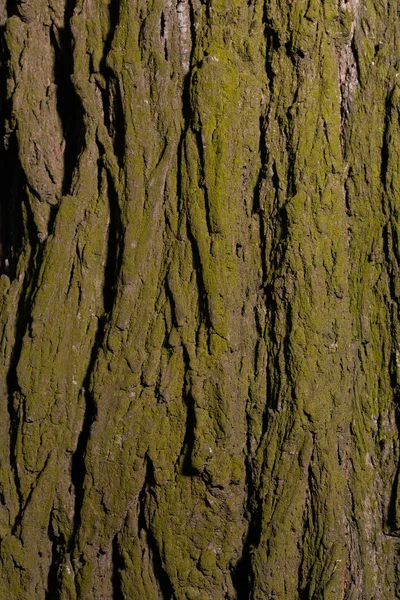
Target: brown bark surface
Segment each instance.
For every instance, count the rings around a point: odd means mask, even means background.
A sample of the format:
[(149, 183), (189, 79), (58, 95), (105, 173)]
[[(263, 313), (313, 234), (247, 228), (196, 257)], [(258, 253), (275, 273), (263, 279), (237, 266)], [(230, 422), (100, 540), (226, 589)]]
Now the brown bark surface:
[(399, 271), (400, 168), (400, 18), (397, 0), (109, 0), (18, 0), (1, 0), (0, 133), (0, 597), (9, 600), (391, 600), (400, 596), (399, 395), (400, 386)]

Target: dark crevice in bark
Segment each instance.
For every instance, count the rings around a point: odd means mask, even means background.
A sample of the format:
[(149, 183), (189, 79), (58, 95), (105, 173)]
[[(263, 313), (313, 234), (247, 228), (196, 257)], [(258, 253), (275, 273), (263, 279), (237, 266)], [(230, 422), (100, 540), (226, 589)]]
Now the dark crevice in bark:
[(113, 142), (114, 153), (117, 158), (118, 164), (122, 169), (124, 163), (125, 143), (125, 124), (123, 106), (119, 82), (112, 70), (103, 63), (101, 67), (101, 73), (107, 82), (106, 89), (101, 89), (103, 103), (104, 123)]
[(177, 210), (181, 220), (184, 214), (183, 203), (183, 190), (182, 186), (183, 172), (182, 174), (183, 163), (185, 159), (185, 138), (190, 127), (190, 124), (192, 117), (190, 98), (190, 72), (183, 77), (182, 98), (182, 114), (184, 122), (184, 126), (179, 141), (177, 151), (177, 197), (178, 205)]
[[(398, 513), (398, 495), (399, 489), (400, 463), (398, 463), (391, 489), (389, 504), (387, 508), (386, 523), (385, 525), (389, 531), (387, 531), (387, 535), (391, 535), (400, 536), (400, 531), (399, 527), (400, 517)], [(396, 347), (392, 348), (390, 360), (389, 371), (393, 397), (394, 413), (397, 430), (400, 433), (400, 383), (398, 380), (397, 371), (398, 351)], [(391, 320), (397, 319), (398, 307), (396, 300), (391, 308), (396, 313), (395, 317), (391, 311)], [(395, 284), (390, 276), (391, 286), (394, 288)], [(394, 332), (393, 339), (397, 337)]]
[[(247, 427), (245, 467), (246, 471), (246, 496), (245, 513), (247, 518), (248, 524), (246, 535), (243, 543), (241, 556), (237, 563), (231, 569), (232, 582), (237, 595), (237, 600), (250, 600), (254, 584), (254, 575), (252, 561), (253, 550), (259, 546), (262, 527), (262, 501), (259, 496), (258, 483), (259, 478), (258, 467), (255, 456), (255, 449), (252, 447), (251, 418), (247, 411)], [(250, 390), (249, 395), (248, 402), (253, 403)]]
[(195, 417), (194, 402), (190, 394), (190, 357), (186, 347), (183, 343), (182, 345), (182, 350), (185, 369), (185, 377), (182, 392), (182, 397), (186, 405), (186, 414), (185, 433), (179, 457), (175, 465), (176, 470), (183, 474), (188, 476), (198, 474), (197, 470), (194, 469), (191, 463), (191, 458), (194, 446)]
[(193, 130), (197, 144), (198, 152), (199, 156), (200, 174), (200, 180), (199, 187), (203, 190), (205, 209), (205, 214), (208, 232), (210, 236), (214, 233), (213, 230), (210, 219), (210, 202), (208, 194), (208, 190), (205, 181), (205, 161), (203, 143), (202, 136), (202, 132), (197, 130)]
[(48, 531), (48, 537), (52, 544), (52, 559), (48, 574), (46, 595), (44, 600), (60, 600), (60, 583), (58, 575), (59, 567), (61, 562), (60, 541), (55, 534), (52, 525), (53, 514), (51, 512)]
[(194, 401), (190, 393), (184, 395), (184, 398), (187, 409), (186, 416), (185, 433), (182, 448), (183, 461), (182, 466), (182, 475), (189, 476), (198, 475), (199, 471), (192, 466), (192, 455), (193, 455), (195, 439), (194, 434), (196, 427), (196, 418)]
[[(392, 486), (389, 504), (387, 512), (386, 519), (384, 534), (387, 535), (391, 535), (400, 536), (400, 531), (396, 525), (397, 517), (397, 512), (396, 507), (399, 481), (400, 471), (400, 465), (398, 465), (395, 476)], [(396, 415), (397, 426), (400, 426), (398, 415), (398, 409)]]
[(303, 581), (304, 577), (305, 559), (306, 558), (304, 550), (306, 543), (306, 536), (310, 529), (310, 515), (315, 521), (315, 515), (312, 500), (315, 489), (314, 476), (311, 465), (312, 457), (311, 457), (307, 472), (308, 480), (308, 486), (306, 492), (305, 505), (302, 520), (302, 525), (303, 529), (300, 546), (301, 550), (301, 559), (299, 562), (298, 572), (299, 592), (299, 600), (308, 600), (310, 596), (311, 581), (307, 580)]
[(193, 260), (193, 267), (196, 275), (198, 294), (199, 310), (209, 331), (212, 331), (212, 326), (210, 314), (210, 310), (208, 304), (208, 298), (202, 274), (202, 265), (197, 241), (192, 233), (189, 218), (186, 221), (188, 238), (191, 244)]
[(271, 95), (273, 94), (274, 90), (274, 82), (276, 74), (272, 65), (272, 55), (279, 50), (280, 44), (278, 35), (274, 29), (268, 25), (268, 21), (266, 21), (266, 27), (267, 47), (268, 49), (265, 61), (265, 71), (267, 75), (269, 88)]
[[(349, 186), (349, 182), (352, 177), (352, 169), (350, 166), (345, 173), (343, 185), (344, 194), (344, 198), (346, 210), (346, 215), (351, 218), (352, 214), (351, 201), (351, 196)], [(349, 226), (348, 231), (349, 235), (351, 235), (351, 230)]]
[[(391, 183), (388, 179), (390, 138), (389, 128), (391, 115), (393, 108), (393, 89), (387, 96), (385, 106), (385, 117), (381, 153), (380, 175), (383, 188), (382, 211), (387, 221), (382, 232), (385, 261), (389, 284), (391, 302), (389, 308), (391, 326), (392, 344), (389, 368), (389, 373), (393, 397), (393, 401), (397, 431), (400, 432), (400, 381), (398, 375), (398, 338), (399, 306), (397, 289), (398, 285), (398, 261), (400, 256), (399, 241), (397, 237), (397, 227), (392, 225), (393, 215), (395, 211), (390, 200), (387, 195), (391, 192)], [(400, 520), (398, 512), (398, 485), (400, 473), (400, 464), (398, 464), (392, 486), (389, 504), (387, 508), (387, 527), (390, 531), (389, 535), (396, 535), (400, 534), (398, 527)]]
[(122, 588), (121, 573), (125, 568), (125, 563), (122, 555), (120, 551), (118, 540), (118, 534), (116, 534), (113, 539), (112, 544), (112, 561), (113, 567), (112, 576), (113, 600), (124, 600), (125, 598)]
[[(263, 417), (263, 431), (267, 430), (269, 418), (269, 410), (278, 411), (281, 385), (279, 357), (276, 351), (271, 351), (268, 356), (267, 363), (267, 384), (266, 405)], [(276, 301), (271, 292), (269, 304), (269, 325), (269, 338), (272, 345), (276, 347), (278, 343), (275, 332), (276, 328), (276, 323), (275, 314), (278, 309)]]
[(74, 171), (76, 166), (77, 160), (83, 148), (84, 138), (84, 112), (81, 101), (71, 80), (71, 76), (73, 72), (73, 45), (71, 41), (73, 38), (70, 26), (70, 20), (75, 6), (74, 2), (67, 2), (65, 14), (64, 28), (58, 28), (53, 24), (50, 30), (50, 37), (54, 51), (54, 81), (57, 86), (57, 110), (61, 121), (65, 143), (64, 154), (64, 172), (62, 186), (62, 194), (66, 195), (71, 192)]
[(341, 117), (340, 138), (341, 146), (343, 154), (345, 154), (351, 113), (351, 107), (354, 93), (359, 81), (359, 70), (357, 50), (354, 37), (355, 24), (353, 24), (350, 40), (338, 53), (339, 84), (340, 98), (340, 113)]
[[(268, 278), (264, 287), (265, 293), (265, 299), (267, 327), (270, 346), (267, 363), (267, 377), (266, 406), (263, 418), (263, 431), (267, 430), (269, 408), (279, 412), (282, 383), (286, 379), (289, 383), (291, 379), (290, 370), (290, 334), (292, 327), (291, 307), (285, 299), (284, 279), (287, 275), (285, 264), (286, 242), (289, 236), (288, 220), (285, 205), (279, 210), (278, 200), (276, 192), (274, 205), (267, 219), (270, 224), (270, 255), (265, 257), (266, 269)], [(280, 344), (277, 338), (277, 332), (280, 328), (278, 315), (282, 311), (285, 307), (285, 334), (283, 340), (283, 347), (279, 352)], [(282, 373), (279, 357), (280, 352), (284, 354), (285, 364), (284, 373)], [(263, 236), (267, 237), (266, 231)]]
[(310, 593), (310, 583), (308, 583), (304, 588), (300, 589), (299, 588), (298, 596), (299, 600), (310, 600), (311, 597), (311, 600), (314, 596), (314, 593), (312, 596)]
[(108, 34), (104, 44), (104, 57), (106, 58), (110, 51), (116, 28), (118, 26), (120, 18), (120, 14), (121, 0), (111, 0), (108, 5), (109, 17), (109, 21), (110, 25)]
[(90, 385), (90, 380), (97, 354), (99, 345), (99, 340), (103, 339), (104, 320), (100, 321), (96, 342), (92, 350), (91, 360), (83, 386), (85, 391), (85, 399), (86, 405), (84, 418), (76, 449), (72, 456), (71, 467), (71, 480), (74, 487), (75, 495), (74, 518), (74, 526), (68, 549), (71, 553), (75, 545), (77, 533), (81, 524), (81, 512), (83, 504), (84, 494), (84, 481), (86, 474), (86, 467), (85, 462), (87, 445), (90, 437), (91, 428), (97, 416), (97, 407), (93, 395), (88, 389)]
[[(267, 206), (263, 188), (267, 180), (266, 171), (269, 160), (266, 133), (268, 117), (260, 116), (260, 126), (259, 151), (261, 162), (261, 166), (254, 194), (253, 211), (259, 213), (259, 230), (260, 252), (262, 279), (261, 292), (266, 309), (266, 316), (270, 343), (276, 346), (277, 342), (275, 333), (278, 310), (278, 304), (276, 299), (275, 284), (273, 273), (282, 272), (283, 254), (279, 246), (281, 241), (287, 234), (287, 221), (285, 209), (279, 209), (279, 178), (275, 162), (272, 165), (272, 177), (271, 181), (274, 193), (273, 203)], [(268, 357), (266, 379), (266, 403), (263, 416), (263, 435), (267, 432), (269, 417), (269, 409), (278, 410), (280, 387), (275, 384), (276, 379), (279, 383), (280, 377), (272, 379), (272, 374), (279, 373), (279, 360), (276, 352), (269, 352)], [(268, 252), (267, 244), (273, 249)], [(259, 326), (259, 336), (263, 335)]]
[(159, 548), (156, 540), (151, 530), (147, 530), (147, 541), (152, 561), (153, 571), (157, 581), (161, 595), (162, 600), (175, 600), (175, 596), (172, 585), (167, 573), (164, 568), (162, 562)]
[[(43, 472), (45, 472), (49, 462), (50, 458), (50, 454), (47, 455), (44, 465), (41, 471), (36, 474), (36, 479), (30, 488), (28, 495), (24, 499), (22, 495), (23, 494), (19, 494), (19, 511), (15, 519), (12, 530), (13, 535), (18, 537), (20, 534), (20, 528), (24, 515), (25, 511), (30, 504), (32, 499), (33, 494), (35, 490), (38, 485)], [(26, 423), (26, 415), (24, 410), (23, 419)]]
[(230, 565), (232, 584), (236, 593), (236, 600), (249, 600), (251, 592), (251, 584), (249, 578), (249, 574), (251, 571), (251, 560), (249, 551), (247, 547), (247, 541), (246, 541), (242, 556), (236, 565)]
[(262, 513), (262, 503), (258, 495), (258, 491), (254, 481), (254, 469), (251, 458), (251, 454), (247, 452), (246, 469), (247, 505), (248, 520), (249, 524), (244, 542), (241, 556), (238, 562), (231, 570), (232, 582), (237, 594), (237, 600), (249, 600), (253, 587), (254, 578), (252, 560), (253, 549), (258, 547), (260, 541)]
[(177, 208), (177, 212), (179, 216), (179, 223), (181, 224), (184, 214), (183, 203), (184, 197), (183, 199), (182, 179), (183, 175), (182, 173), (182, 169), (184, 157), (184, 146), (185, 142), (186, 128), (181, 134), (177, 149)]
[(168, 275), (164, 283), (165, 291), (165, 295), (169, 303), (171, 310), (172, 322), (173, 326), (177, 328), (179, 326), (176, 314), (176, 307), (175, 302), (172, 291), (171, 290), (168, 284)]
[(24, 194), (22, 184), (24, 179), (18, 159), (18, 149), (15, 134), (9, 130), (9, 122), (11, 115), (10, 101), (7, 101), (7, 84), (9, 55), (4, 36), (4, 27), (0, 27), (0, 34), (0, 168), (0, 176), (2, 191), (0, 202), (0, 272), (8, 275), (11, 280), (15, 278), (17, 264), (22, 245), (23, 236), (21, 199)]
[(145, 480), (142, 489), (139, 494), (139, 504), (138, 527), (139, 531), (144, 531), (146, 536), (146, 540), (152, 564), (153, 572), (159, 588), (159, 592), (162, 600), (175, 600), (175, 596), (172, 584), (168, 575), (164, 567), (161, 552), (157, 541), (151, 529), (148, 516), (147, 505), (149, 495), (154, 495), (154, 490), (156, 483), (154, 471), (154, 467), (148, 455), (146, 458), (146, 471)]
[(168, 49), (167, 38), (165, 37), (166, 27), (166, 19), (164, 11), (161, 12), (160, 21), (160, 37), (162, 41), (163, 39), (164, 45), (164, 57), (167, 62), (168, 60)]
[[(393, 398), (394, 413), (397, 430), (400, 433), (400, 382), (398, 376), (398, 334), (397, 336), (399, 310), (398, 297), (396, 293), (397, 286), (396, 275), (398, 268), (397, 261), (399, 254), (399, 250), (397, 246), (397, 240), (392, 239), (394, 234), (390, 225), (385, 225), (383, 238), (388, 277), (392, 302), (390, 308), (390, 314), (393, 344), (392, 344), (389, 368), (389, 373)], [(397, 507), (398, 501), (398, 485), (400, 473), (400, 464), (398, 464), (392, 486), (389, 504), (387, 511), (387, 525), (392, 534), (400, 534), (398, 525), (400, 520)], [(393, 260), (395, 263), (393, 267)]]
[(353, 54), (356, 71), (357, 84), (358, 83), (359, 83), (361, 78), (360, 73), (360, 62), (356, 39), (356, 24), (354, 24), (354, 31), (353, 31), (350, 44), (352, 53)]
[[(259, 139), (259, 153), (261, 164), (256, 184), (254, 189), (253, 200), (253, 213), (263, 213), (265, 207), (261, 205), (261, 194), (266, 178), (266, 167), (268, 160), (265, 129), (266, 125), (266, 119), (262, 114), (259, 121), (260, 132)], [(265, 266), (263, 263), (263, 271), (265, 270)]]
[[(265, 213), (266, 207), (261, 204), (262, 200), (261, 197), (264, 184), (266, 180), (266, 166), (268, 163), (268, 152), (266, 142), (266, 120), (264, 116), (260, 116), (260, 123), (259, 152), (261, 165), (256, 185), (254, 190), (253, 201), (253, 212), (259, 214), (260, 251), (261, 268), (262, 276), (262, 288), (267, 285), (269, 275), (268, 270), (267, 243), (267, 236), (266, 217)], [(275, 191), (275, 202), (278, 202), (279, 181), (276, 170), (275, 163), (272, 170), (274, 174), (272, 181)], [(262, 293), (265, 294), (265, 288)]]
[(116, 299), (116, 292), (118, 281), (122, 267), (122, 259), (123, 255), (122, 242), (122, 228), (121, 215), (118, 197), (112, 176), (107, 169), (108, 196), (109, 202), (109, 219), (107, 249), (107, 255), (104, 276), (103, 294), (104, 302), (104, 309), (106, 314), (111, 313)]
[[(260, 133), (259, 152), (261, 160), (261, 166), (256, 187), (254, 193), (254, 212), (259, 212), (259, 228), (260, 250), (261, 269), (262, 275), (261, 292), (269, 318), (269, 329), (273, 333), (275, 325), (274, 325), (277, 309), (273, 291), (273, 284), (271, 280), (271, 272), (275, 272), (271, 269), (271, 256), (267, 256), (267, 243), (270, 242), (271, 238), (275, 232), (270, 232), (272, 235), (268, 235), (268, 221), (277, 221), (279, 217), (277, 208), (278, 203), (279, 185), (279, 180), (275, 164), (273, 164), (273, 173), (272, 182), (275, 194), (272, 210), (266, 205), (266, 199), (262, 197), (263, 187), (266, 181), (266, 167), (268, 164), (268, 152), (266, 140), (266, 121), (265, 117), (260, 117)], [(271, 380), (271, 369), (267, 367), (267, 378), (266, 403), (263, 420), (263, 432), (267, 431), (268, 411), (269, 408), (277, 409), (277, 402), (271, 399), (271, 390), (274, 390)], [(259, 327), (259, 333), (261, 338), (262, 333)], [(281, 219), (282, 221), (283, 214), (281, 210)], [(274, 339), (274, 334), (269, 338)]]
[(2, 184), (2, 193), (0, 203), (0, 274), (5, 273), (12, 281), (16, 276), (18, 260), (20, 255), (23, 241), (23, 233), (22, 200), (25, 195), (22, 183), (25, 179), (17, 157), (18, 155), (17, 143), (14, 134), (5, 134), (3, 125), (0, 130), (0, 135), (3, 140), (7, 138), (7, 149), (3, 144), (0, 148), (0, 177)]
[[(382, 138), (381, 156), (380, 175), (381, 180), (384, 190), (387, 191), (387, 176), (389, 156), (389, 149), (390, 141), (388, 138), (388, 133), (390, 121), (390, 117), (392, 105), (392, 101), (393, 89), (388, 95), (386, 99), (385, 106), (385, 113), (384, 126)], [(385, 213), (387, 213), (387, 208), (384, 204), (383, 208)]]
[(7, 17), (10, 18), (13, 16), (18, 15), (17, 4), (16, 0), (6, 0), (6, 5)]
[(54, 228), (58, 211), (58, 205), (53, 205), (55, 206), (50, 206), (50, 212), (48, 221), (47, 226), (48, 235), (54, 233)]

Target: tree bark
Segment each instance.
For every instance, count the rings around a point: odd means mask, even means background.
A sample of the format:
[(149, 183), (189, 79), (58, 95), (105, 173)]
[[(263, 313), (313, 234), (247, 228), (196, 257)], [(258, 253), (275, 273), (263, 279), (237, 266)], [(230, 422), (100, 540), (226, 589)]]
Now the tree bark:
[(18, 0), (0, 1), (1, 48), (0, 357), (0, 597), (5, 599), (86, 600), (273, 600), (373, 600), (400, 598), (399, 392), (400, 388), (399, 254), (400, 184), (400, 17), (397, 0), (109, 0)]

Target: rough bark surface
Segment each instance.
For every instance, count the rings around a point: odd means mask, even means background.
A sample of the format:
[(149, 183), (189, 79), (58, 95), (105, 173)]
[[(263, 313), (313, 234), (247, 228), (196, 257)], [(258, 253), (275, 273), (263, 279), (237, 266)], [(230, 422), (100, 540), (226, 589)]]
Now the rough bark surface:
[(0, 244), (0, 597), (9, 600), (219, 600), (392, 599), (400, 596), (399, 550), (400, 254), (400, 15), (397, 0), (109, 0), (1, 0)]

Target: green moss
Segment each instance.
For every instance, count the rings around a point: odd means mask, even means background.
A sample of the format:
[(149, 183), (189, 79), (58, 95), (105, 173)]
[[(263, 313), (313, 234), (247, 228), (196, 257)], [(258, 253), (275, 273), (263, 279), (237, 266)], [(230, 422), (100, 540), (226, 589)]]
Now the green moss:
[[(127, 598), (155, 598), (167, 577), (176, 600), (236, 597), (231, 578), (234, 565), (249, 566), (248, 577), (251, 598), (338, 598), (347, 595), (393, 599), (396, 578), (394, 545), (381, 532), (398, 526), (398, 499), (395, 482), (399, 449), (395, 415), (396, 353), (398, 349), (398, 125), (395, 50), (397, 9), (395, 3), (364, 2), (358, 15), (334, 2), (213, 3), (181, 6), (193, 21), (186, 33), (172, 3), (121, 2), (118, 15), (106, 5), (80, 4), (71, 19), (74, 72), (71, 80), (83, 109), (82, 149), (75, 161), (71, 196), (33, 185), (38, 126), (47, 148), (52, 148), (47, 128), (53, 122), (44, 109), (52, 100), (54, 70), (48, 27), (9, 17), (5, 37), (10, 54), (8, 92), (13, 109), (8, 128), (16, 131), (19, 160), (30, 190), (23, 217), (26, 229), (17, 280), (2, 276), (2, 387), (1, 486), (10, 490), (1, 513), (2, 598), (45, 596), (52, 552), (59, 562), (60, 598), (67, 600), (121, 594)], [(344, 118), (339, 54), (350, 41), (353, 25), (359, 82), (354, 89)], [(246, 555), (249, 523), (257, 523), (257, 541)], [(192, 43), (190, 74), (186, 75), (181, 53)], [(12, 406), (6, 398), (18, 386)], [(40, 56), (40, 76), (32, 69)]]

